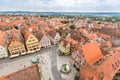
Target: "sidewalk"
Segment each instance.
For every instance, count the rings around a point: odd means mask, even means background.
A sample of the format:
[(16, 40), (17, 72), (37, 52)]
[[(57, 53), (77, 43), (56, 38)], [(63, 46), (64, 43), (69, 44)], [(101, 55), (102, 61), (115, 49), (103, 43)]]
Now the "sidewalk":
[(70, 65), (71, 70), (69, 74), (65, 74), (61, 73), (62, 78), (65, 80), (74, 80), (74, 77), (76, 73), (76, 70), (71, 66), (69, 62), (71, 58), (69, 57), (71, 56), (61, 56), (61, 57), (57, 55), (57, 67), (60, 72), (60, 70), (61, 66), (66, 63), (66, 64)]
[(42, 63), (39, 63), (43, 66), (41, 66), (42, 72), (43, 80), (50, 80), (48, 79), (53, 80), (54, 80), (53, 76), (51, 72), (51, 67), (50, 58), (48, 54), (51, 54), (49, 53), (45, 53), (41, 55), (40, 58), (40, 62)]

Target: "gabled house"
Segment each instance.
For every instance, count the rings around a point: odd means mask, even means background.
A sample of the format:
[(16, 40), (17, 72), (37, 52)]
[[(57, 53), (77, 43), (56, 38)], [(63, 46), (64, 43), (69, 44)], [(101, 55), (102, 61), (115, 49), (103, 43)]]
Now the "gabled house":
[(53, 43), (54, 45), (58, 43), (59, 43), (59, 42), (61, 38), (59, 33), (58, 33), (54, 30), (50, 30), (48, 33), (49, 37)]
[(60, 43), (59, 42), (58, 47), (59, 51), (65, 55), (69, 55), (70, 54), (70, 50), (71, 46), (69, 42), (64, 39), (62, 39)]
[(31, 31), (25, 30), (23, 34), (25, 39), (26, 49), (27, 47), (27, 53), (32, 53), (40, 50), (39, 40), (37, 39), (36, 34)]
[(7, 34), (4, 32), (0, 30), (0, 35), (1, 33), (0, 40), (0, 58), (3, 58), (8, 57), (7, 46)]
[(76, 32), (76, 30), (72, 30), (71, 33), (70, 37), (72, 37), (70, 38), (76, 41), (80, 44), (82, 44), (86, 43), (89, 39), (85, 36), (82, 34), (83, 33), (77, 30)]
[[(61, 28), (58, 30), (57, 28), (56, 31), (57, 32), (60, 34), (61, 38), (66, 38), (70, 32), (68, 29), (63, 30), (63, 28)], [(60, 30), (60, 29), (61, 29), (62, 30)]]
[(26, 52), (23, 39), (22, 35), (21, 35), (20, 31), (13, 29), (12, 32), (12, 38), (8, 46), (8, 49), (10, 54), (10, 58), (17, 57), (17, 56), (26, 54)]
[(48, 36), (48, 35), (44, 33), (40, 30), (38, 30), (36, 35), (39, 41), (40, 45), (42, 48), (46, 48), (51, 47), (51, 41)]

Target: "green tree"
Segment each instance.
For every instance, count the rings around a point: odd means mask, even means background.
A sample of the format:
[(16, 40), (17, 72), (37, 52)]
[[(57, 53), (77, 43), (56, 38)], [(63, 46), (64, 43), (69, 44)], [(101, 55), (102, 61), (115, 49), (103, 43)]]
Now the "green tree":
[(98, 23), (97, 21), (97, 24), (101, 24), (100, 20)]
[(66, 24), (70, 22), (68, 21), (65, 20), (61, 21), (61, 23)]
[(70, 25), (70, 29), (76, 29), (75, 25), (71, 24), (73, 25)]
[(79, 80), (79, 76), (76, 75), (74, 79), (75, 80)]
[(63, 30), (62, 26), (61, 28), (60, 26), (59, 30)]

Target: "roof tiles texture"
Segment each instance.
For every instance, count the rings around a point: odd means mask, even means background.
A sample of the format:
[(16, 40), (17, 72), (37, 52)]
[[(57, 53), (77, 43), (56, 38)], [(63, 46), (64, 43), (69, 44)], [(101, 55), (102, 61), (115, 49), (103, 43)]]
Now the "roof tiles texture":
[(0, 30), (0, 36), (1, 34), (0, 39), (0, 45), (5, 46), (6, 44), (6, 40), (7, 34), (4, 32)]
[(1, 77), (0, 80), (5, 80), (5, 78)]
[(103, 80), (104, 75), (100, 72), (102, 71), (96, 70), (98, 69), (94, 66), (88, 63), (85, 63), (81, 69), (80, 74), (80, 80)]
[(40, 80), (40, 78), (37, 65), (32, 65), (32, 66), (25, 68), (16, 72), (10, 74), (4, 77), (5, 79), (6, 80)]
[(97, 42), (95, 41), (96, 42), (92, 42), (82, 46), (83, 55), (84, 55), (87, 62), (92, 64), (96, 62), (98, 60), (103, 56)]
[(112, 52), (109, 54), (105, 56), (109, 58), (104, 62), (104, 63), (100, 65), (98, 69), (100, 69), (102, 71), (108, 76), (112, 79), (116, 73), (117, 73), (120, 68), (119, 64), (120, 62), (120, 52), (116, 50)]
[(55, 30), (50, 30), (48, 33), (48, 35), (54, 39), (57, 33)]
[(38, 39), (40, 41), (44, 35), (42, 31), (40, 30), (39, 29), (36, 33), (36, 36)]

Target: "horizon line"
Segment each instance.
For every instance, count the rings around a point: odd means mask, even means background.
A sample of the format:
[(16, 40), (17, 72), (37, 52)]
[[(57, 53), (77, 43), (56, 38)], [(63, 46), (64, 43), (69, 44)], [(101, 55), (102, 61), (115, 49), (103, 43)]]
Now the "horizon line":
[(63, 13), (120, 13), (120, 12), (106, 12), (102, 11), (104, 12), (100, 11), (90, 11), (86, 12), (80, 11), (82, 12), (74, 11), (33, 11), (21, 10), (17, 10), (11, 11), (13, 10), (9, 11), (11, 10), (1, 11), (0, 9), (0, 12), (49, 12), (47, 13), (51, 12), (58, 13), (56, 12)]

